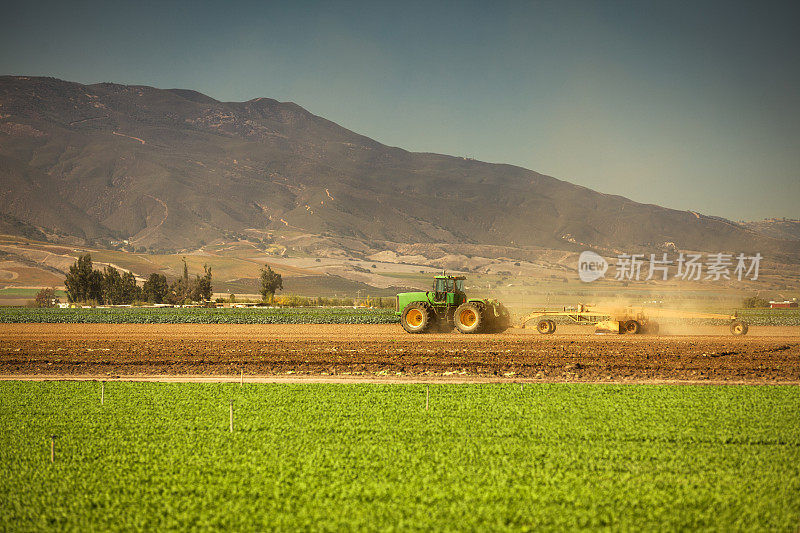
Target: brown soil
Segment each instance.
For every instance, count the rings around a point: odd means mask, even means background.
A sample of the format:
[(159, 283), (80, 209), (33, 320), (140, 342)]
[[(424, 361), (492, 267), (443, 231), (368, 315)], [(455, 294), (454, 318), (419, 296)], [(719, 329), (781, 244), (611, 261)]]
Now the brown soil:
[(406, 379), (427, 378), (532, 381), (793, 383), (800, 383), (800, 327), (752, 327), (749, 336), (733, 338), (724, 327), (698, 329), (702, 336), (594, 335), (583, 327), (560, 327), (556, 335), (542, 336), (530, 330), (514, 330), (498, 335), (462, 335), (458, 334), (408, 335), (397, 325), (187, 325), (12, 324), (0, 326), (0, 375), (7, 377), (61, 376), (107, 378), (120, 377), (239, 376), (241, 371), (251, 382), (258, 376), (355, 376)]

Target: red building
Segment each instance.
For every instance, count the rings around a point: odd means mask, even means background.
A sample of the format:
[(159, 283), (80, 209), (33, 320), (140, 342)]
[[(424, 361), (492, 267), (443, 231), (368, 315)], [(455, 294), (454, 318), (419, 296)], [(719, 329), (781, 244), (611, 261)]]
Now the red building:
[(785, 308), (798, 308), (798, 303), (795, 301), (784, 301), (782, 302), (770, 301), (770, 309)]

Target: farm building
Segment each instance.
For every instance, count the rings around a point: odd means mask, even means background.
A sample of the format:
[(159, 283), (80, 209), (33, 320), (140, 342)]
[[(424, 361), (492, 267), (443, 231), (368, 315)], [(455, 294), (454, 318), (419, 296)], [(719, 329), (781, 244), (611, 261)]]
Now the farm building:
[(798, 308), (798, 304), (797, 301), (784, 301), (780, 302), (774, 301), (769, 302), (771, 309), (790, 308)]

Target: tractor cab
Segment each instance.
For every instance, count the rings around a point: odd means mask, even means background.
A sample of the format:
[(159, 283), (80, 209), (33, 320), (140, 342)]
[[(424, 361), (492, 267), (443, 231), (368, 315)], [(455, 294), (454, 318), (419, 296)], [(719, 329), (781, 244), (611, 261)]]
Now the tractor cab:
[(432, 296), (433, 303), (441, 303), (449, 305), (460, 305), (466, 298), (463, 283), (466, 278), (463, 276), (438, 275), (434, 277)]

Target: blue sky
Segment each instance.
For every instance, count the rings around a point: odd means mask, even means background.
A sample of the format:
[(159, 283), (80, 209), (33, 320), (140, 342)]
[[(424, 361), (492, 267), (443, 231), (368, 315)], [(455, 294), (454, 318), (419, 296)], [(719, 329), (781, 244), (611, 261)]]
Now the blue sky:
[(47, 75), (88, 84), (101, 81), (196, 89), (220, 100), (239, 101), (264, 96), (297, 103), (315, 113), (389, 145), (519, 165), (604, 192), (679, 209), (689, 209), (739, 220), (777, 216), (800, 218), (800, 4), (789, 2), (393, 2), (141, 2), (7, 2), (0, 25), (0, 74)]

